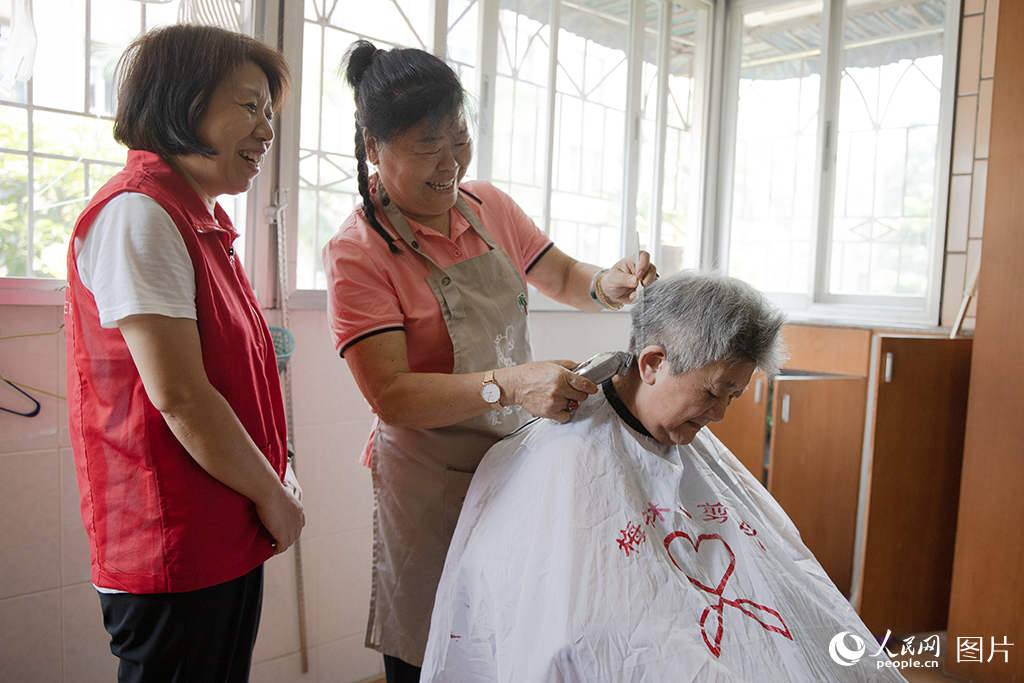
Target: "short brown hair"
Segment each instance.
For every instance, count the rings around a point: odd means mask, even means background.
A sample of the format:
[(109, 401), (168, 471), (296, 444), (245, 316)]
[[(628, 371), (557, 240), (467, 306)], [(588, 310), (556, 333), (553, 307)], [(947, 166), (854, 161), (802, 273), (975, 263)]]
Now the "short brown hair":
[(207, 109), (213, 93), (223, 80), (247, 62), (255, 63), (266, 75), (274, 110), (279, 111), (289, 96), (291, 76), (286, 60), (279, 51), (254, 38), (212, 26), (174, 25), (155, 29), (145, 34), (130, 45), (117, 64), (118, 101), (113, 130), (114, 139), (131, 149), (149, 151), (165, 157), (181, 154), (213, 154), (214, 150), (198, 137), (197, 128)]

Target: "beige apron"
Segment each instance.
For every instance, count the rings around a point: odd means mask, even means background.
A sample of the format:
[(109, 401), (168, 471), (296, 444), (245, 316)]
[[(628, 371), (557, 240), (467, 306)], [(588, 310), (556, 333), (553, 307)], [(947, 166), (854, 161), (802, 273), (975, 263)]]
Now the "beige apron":
[[(372, 591), (366, 645), (418, 667), (422, 663), (436, 588), (441, 576), (444, 560), (473, 472), (489, 447), (530, 419), (529, 414), (517, 406), (495, 410), (448, 427), (429, 429), (398, 427), (379, 422), (373, 441), (371, 467), (375, 498)], [(507, 253), (498, 248), (460, 193), (455, 206), (489, 247), (489, 251), (442, 269), (421, 251), (409, 223), (377, 183), (385, 213), (406, 246), (430, 264), (432, 273), (426, 280), (438, 300), (454, 349), (453, 374), (465, 374), (526, 363), (532, 359), (526, 315), (526, 286)]]

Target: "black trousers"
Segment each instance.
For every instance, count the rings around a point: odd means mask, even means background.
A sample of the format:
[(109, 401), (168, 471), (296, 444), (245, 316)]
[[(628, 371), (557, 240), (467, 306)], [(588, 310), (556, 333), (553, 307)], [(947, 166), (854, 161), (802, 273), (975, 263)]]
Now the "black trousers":
[(420, 676), (421, 668), (413, 666), (398, 658), (387, 655), (384, 655), (385, 674), (387, 683), (418, 683)]
[(263, 586), (263, 565), (241, 577), (212, 587), (184, 593), (146, 594), (100, 594), (104, 625), (111, 638), (111, 652), (120, 659), (118, 673), (118, 683), (247, 683), (261, 613)]

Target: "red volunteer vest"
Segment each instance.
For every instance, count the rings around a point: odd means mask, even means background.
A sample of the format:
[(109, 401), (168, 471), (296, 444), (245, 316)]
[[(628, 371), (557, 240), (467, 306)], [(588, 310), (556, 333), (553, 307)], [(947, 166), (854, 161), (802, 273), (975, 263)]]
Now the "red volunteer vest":
[(286, 463), (284, 410), (272, 341), (251, 286), (230, 247), (238, 234), (218, 204), (215, 220), (194, 190), (157, 154), (130, 150), (126, 167), (98, 191), (76, 223), (69, 250), (65, 313), (69, 425), (81, 498), (82, 519), (90, 541), (92, 581), (98, 586), (136, 593), (186, 592), (222, 583), (247, 573), (272, 556), (271, 538), (260, 523), (253, 502), (214, 479), (192, 459), (147, 397), (139, 374), (118, 328), (102, 329), (94, 297), (81, 283), (76, 263), (75, 240), (84, 238), (95, 217), (111, 198), (123, 192), (139, 192), (152, 198), (167, 211), (185, 242), (195, 271), (197, 320), (205, 369), (211, 384), (224, 396), (255, 443), (283, 479)]

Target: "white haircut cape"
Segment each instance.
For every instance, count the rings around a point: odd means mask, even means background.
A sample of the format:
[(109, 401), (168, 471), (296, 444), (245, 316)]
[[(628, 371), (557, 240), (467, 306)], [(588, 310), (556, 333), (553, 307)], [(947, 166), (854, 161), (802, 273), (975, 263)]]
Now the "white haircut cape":
[(421, 680), (425, 683), (649, 682), (666, 683), (904, 681), (867, 628), (806, 547), (786, 513), (716, 437), (704, 428), (689, 446), (665, 446), (627, 426), (601, 393), (587, 399), (566, 426), (538, 419), (491, 448), (474, 476), (451, 544), (436, 597)]

